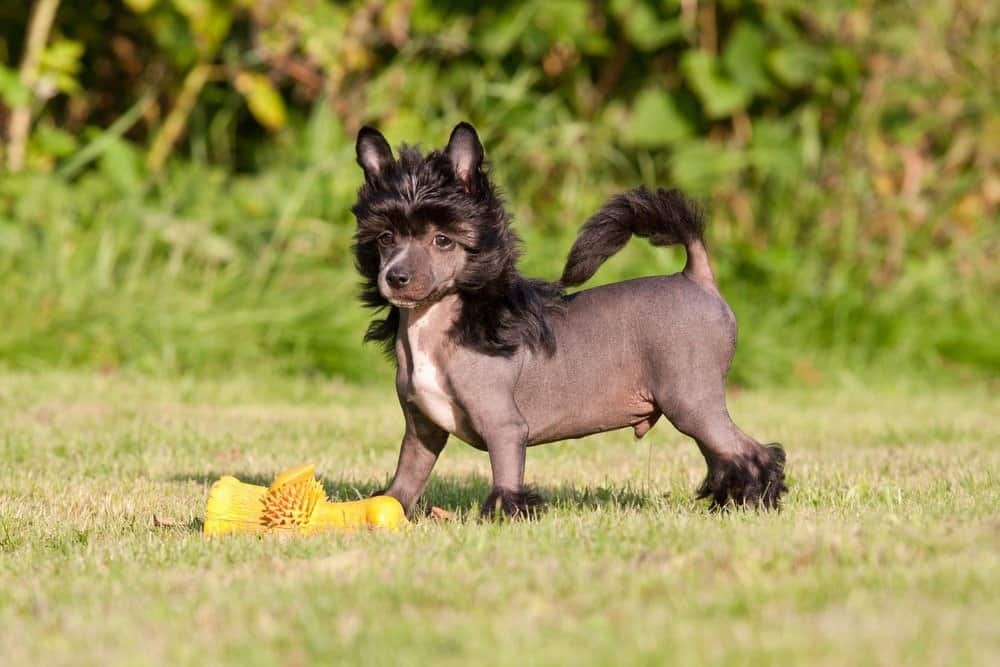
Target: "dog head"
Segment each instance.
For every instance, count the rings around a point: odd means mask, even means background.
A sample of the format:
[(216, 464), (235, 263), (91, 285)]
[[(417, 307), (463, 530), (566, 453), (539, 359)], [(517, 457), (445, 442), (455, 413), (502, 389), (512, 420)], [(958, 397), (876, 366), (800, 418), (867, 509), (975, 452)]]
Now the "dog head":
[(491, 355), (512, 355), (523, 345), (552, 354), (556, 347), (547, 314), (564, 306), (559, 285), (522, 278), (515, 267), (520, 254), (520, 241), (510, 226), (510, 218), (484, 167), (484, 151), (473, 126), (461, 122), (452, 132), (446, 148), (423, 155), (414, 148), (403, 146), (397, 160), (385, 139), (378, 131), (365, 126), (359, 133), (355, 150), (366, 179), (352, 210), (357, 220), (354, 250), (357, 267), (364, 279), (361, 297), (365, 305), (377, 309), (389, 308), (386, 318), (372, 321), (364, 340), (381, 342), (392, 354), (402, 308), (420, 308), (455, 292), (461, 299), (461, 312), (450, 333), (458, 343)]
[(463, 122), (454, 128), (446, 148), (423, 155), (416, 149), (403, 146), (397, 160), (383, 134), (367, 126), (359, 132), (356, 145), (357, 158), (366, 178), (352, 210), (358, 221), (354, 248), (357, 267), (365, 281), (361, 298), (369, 307), (391, 307), (390, 320), (375, 322), (367, 338), (384, 339), (389, 333), (376, 329), (391, 327), (398, 308), (415, 308), (435, 302), (447, 294), (480, 292), (498, 288), (506, 276), (513, 275), (519, 247), (501, 200), (484, 169), (484, 150), (473, 126)]

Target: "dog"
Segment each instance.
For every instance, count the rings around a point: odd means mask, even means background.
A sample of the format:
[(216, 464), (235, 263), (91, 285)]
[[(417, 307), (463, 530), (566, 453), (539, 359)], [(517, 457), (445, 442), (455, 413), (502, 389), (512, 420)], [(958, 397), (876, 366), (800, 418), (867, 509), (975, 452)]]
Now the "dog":
[[(784, 491), (784, 449), (778, 444), (762, 445), (739, 429), (729, 417), (725, 392), (726, 378), (736, 346), (736, 318), (716, 286), (703, 239), (702, 213), (677, 190), (637, 188), (610, 198), (580, 229), (558, 283), (525, 278), (516, 269), (521, 244), (484, 161), (484, 150), (474, 127), (462, 122), (453, 129), (446, 147), (427, 154), (403, 144), (396, 159), (383, 134), (367, 125), (357, 134), (356, 155), (365, 179), (352, 210), (357, 222), (353, 248), (365, 305), (387, 314), (371, 322), (364, 340), (381, 342), (396, 362), (396, 389), (406, 423), (397, 468), (385, 494), (396, 497), (410, 516), (450, 434), (489, 454), (493, 487), (482, 508), (482, 516), (526, 517), (535, 513), (542, 499), (523, 483), (527, 447), (631, 426), (639, 439), (663, 416), (696, 442), (707, 463), (707, 474), (697, 493), (714, 507), (745, 506), (778, 509)], [(685, 245), (686, 267), (678, 274), (637, 279), (571, 293), (565, 289), (585, 283), (605, 260), (623, 248), (631, 236), (644, 237), (655, 246)]]

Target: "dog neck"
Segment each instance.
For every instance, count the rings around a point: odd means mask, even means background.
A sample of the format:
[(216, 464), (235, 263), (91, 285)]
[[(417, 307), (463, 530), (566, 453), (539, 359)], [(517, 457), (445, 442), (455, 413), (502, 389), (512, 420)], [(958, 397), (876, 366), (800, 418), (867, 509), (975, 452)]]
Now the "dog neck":
[(399, 330), (399, 337), (409, 346), (427, 342), (431, 339), (440, 340), (449, 332), (459, 316), (461, 305), (459, 296), (455, 294), (450, 294), (431, 304), (418, 306), (410, 309), (400, 309)]

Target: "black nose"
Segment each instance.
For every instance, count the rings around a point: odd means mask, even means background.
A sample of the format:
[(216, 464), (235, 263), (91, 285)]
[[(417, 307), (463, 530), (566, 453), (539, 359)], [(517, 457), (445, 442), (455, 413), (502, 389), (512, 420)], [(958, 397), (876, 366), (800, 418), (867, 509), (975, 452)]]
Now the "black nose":
[(397, 289), (406, 285), (410, 280), (410, 274), (399, 269), (390, 269), (386, 275), (386, 281), (392, 288)]

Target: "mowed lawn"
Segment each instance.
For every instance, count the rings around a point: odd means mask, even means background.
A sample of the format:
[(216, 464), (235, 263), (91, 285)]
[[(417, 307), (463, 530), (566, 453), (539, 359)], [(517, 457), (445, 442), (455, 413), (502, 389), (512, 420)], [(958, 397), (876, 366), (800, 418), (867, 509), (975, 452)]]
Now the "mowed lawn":
[(750, 434), (786, 443), (790, 491), (784, 512), (713, 514), (692, 497), (705, 469), (694, 445), (663, 422), (640, 442), (623, 432), (529, 450), (528, 477), (549, 499), (548, 511), (537, 522), (496, 525), (477, 522), (476, 509), (488, 490), (488, 457), (454, 440), (446, 449), (425, 501), (458, 514), (455, 521), (419, 518), (406, 534), (328, 534), (312, 538), (202, 537), (199, 522), (208, 486), (222, 473), (264, 483), (283, 468), (314, 461), (330, 493), (345, 499), (365, 495), (385, 482), (395, 463), (401, 420), (390, 385), (358, 387), (334, 382), (238, 379), (219, 381), (157, 380), (125, 375), (6, 374), (0, 380), (0, 665), (52, 664), (623, 665), (635, 664), (1000, 665), (1000, 401), (983, 385), (937, 389), (844, 384), (838, 388), (734, 391), (730, 411)]

